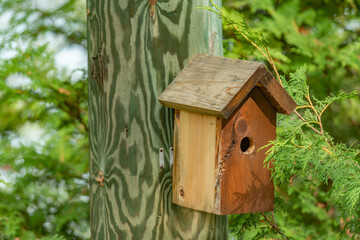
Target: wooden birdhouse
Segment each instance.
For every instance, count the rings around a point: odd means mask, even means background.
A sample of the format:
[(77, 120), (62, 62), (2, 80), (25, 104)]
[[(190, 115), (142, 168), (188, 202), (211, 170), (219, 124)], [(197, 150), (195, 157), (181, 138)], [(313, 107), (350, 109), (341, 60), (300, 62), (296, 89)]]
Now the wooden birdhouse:
[(238, 60), (201, 54), (197, 54), (159, 97), (159, 101), (164, 105), (175, 109), (175, 117), (173, 181), (173, 202), (181, 206), (221, 215), (271, 211), (274, 205), (274, 188), (269, 170), (264, 167), (265, 150), (257, 150), (276, 138), (276, 113), (291, 114), (297, 105), (266, 68), (261, 63)]

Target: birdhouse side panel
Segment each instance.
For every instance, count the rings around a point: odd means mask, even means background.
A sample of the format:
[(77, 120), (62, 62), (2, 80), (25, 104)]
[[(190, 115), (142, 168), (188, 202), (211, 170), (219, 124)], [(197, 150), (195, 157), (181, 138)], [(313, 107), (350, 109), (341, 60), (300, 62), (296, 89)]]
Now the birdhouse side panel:
[(218, 118), (210, 115), (194, 113), (182, 110), (176, 110), (175, 114), (174, 155), (173, 180), (173, 203), (189, 208), (209, 212), (214, 212), (215, 178), (215, 167), (216, 145), (220, 143), (217, 140), (217, 132)]
[(274, 187), (270, 178), (271, 176), (270, 171), (264, 167), (264, 163), (266, 149), (258, 151), (260, 148), (276, 138), (276, 111), (269, 102), (257, 88), (254, 88), (236, 112), (227, 120), (223, 122), (223, 126), (221, 134), (221, 148), (219, 154), (219, 158), (222, 168), (222, 172), (220, 176), (220, 189), (217, 189), (217, 198), (220, 193), (220, 214), (234, 214), (258, 212), (273, 211), (274, 199)]

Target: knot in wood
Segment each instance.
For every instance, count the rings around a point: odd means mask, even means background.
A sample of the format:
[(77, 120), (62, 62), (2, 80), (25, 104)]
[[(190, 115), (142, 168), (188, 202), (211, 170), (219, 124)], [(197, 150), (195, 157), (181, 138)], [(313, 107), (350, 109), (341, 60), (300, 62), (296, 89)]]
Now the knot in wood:
[(155, 5), (158, 0), (148, 0), (149, 4), (151, 5)]
[(150, 7), (150, 16), (153, 17), (155, 13), (155, 7), (156, 9), (155, 5), (158, 0), (148, 0), (149, 4), (150, 4), (149, 9)]
[(181, 197), (184, 197), (185, 191), (184, 193), (184, 189), (181, 187), (179, 192)]
[(107, 66), (109, 61), (109, 57), (106, 52), (106, 49), (104, 43), (101, 43), (101, 46), (95, 56), (91, 57), (91, 76), (97, 83), (102, 92), (104, 92), (105, 87), (104, 87), (107, 81), (108, 77), (108, 68)]
[(103, 186), (104, 185), (103, 181), (104, 183), (104, 173), (100, 170), (98, 173), (97, 177), (96, 178), (97, 183), (98, 182), (100, 186)]

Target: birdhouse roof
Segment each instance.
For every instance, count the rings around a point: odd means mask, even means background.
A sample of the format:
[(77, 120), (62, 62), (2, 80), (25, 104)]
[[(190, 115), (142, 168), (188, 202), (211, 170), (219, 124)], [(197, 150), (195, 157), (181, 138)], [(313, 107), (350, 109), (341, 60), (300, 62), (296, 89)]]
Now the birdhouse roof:
[(272, 105), (279, 113), (288, 114), (292, 113), (297, 104), (287, 93), (262, 63), (246, 61), (202, 54), (197, 54), (158, 98), (163, 105), (168, 107), (219, 116), (225, 118), (229, 117), (232, 113), (242, 102), (256, 85)]

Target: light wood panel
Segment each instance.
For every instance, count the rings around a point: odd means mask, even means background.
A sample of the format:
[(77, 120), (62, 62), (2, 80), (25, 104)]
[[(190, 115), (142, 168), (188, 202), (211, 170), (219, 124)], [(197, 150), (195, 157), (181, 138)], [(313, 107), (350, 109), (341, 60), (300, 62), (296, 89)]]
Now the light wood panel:
[(214, 208), (215, 184), (215, 162), (218, 145), (217, 138), (217, 117), (208, 115), (189, 112), (182, 110), (175, 113), (175, 151), (173, 181), (173, 202), (183, 206), (203, 211), (213, 212)]
[[(195, 7), (210, 5), (208, 0), (191, 1), (173, 0), (160, 1), (134, 0), (87, 0), (88, 24), (89, 87), (90, 157), (90, 193), (91, 229), (92, 239), (226, 239), (227, 231), (227, 217), (221, 217), (180, 207), (172, 203), (172, 189), (171, 172), (169, 164), (169, 149), (173, 141), (173, 111), (160, 105), (157, 100), (158, 96), (188, 62), (193, 55), (198, 52), (218, 55), (222, 55), (221, 22), (215, 14)], [(159, 148), (165, 148), (165, 167), (160, 170), (159, 161)], [(100, 170), (104, 173), (103, 187), (95, 180)], [(216, 5), (221, 5), (221, 0), (215, 0)]]

